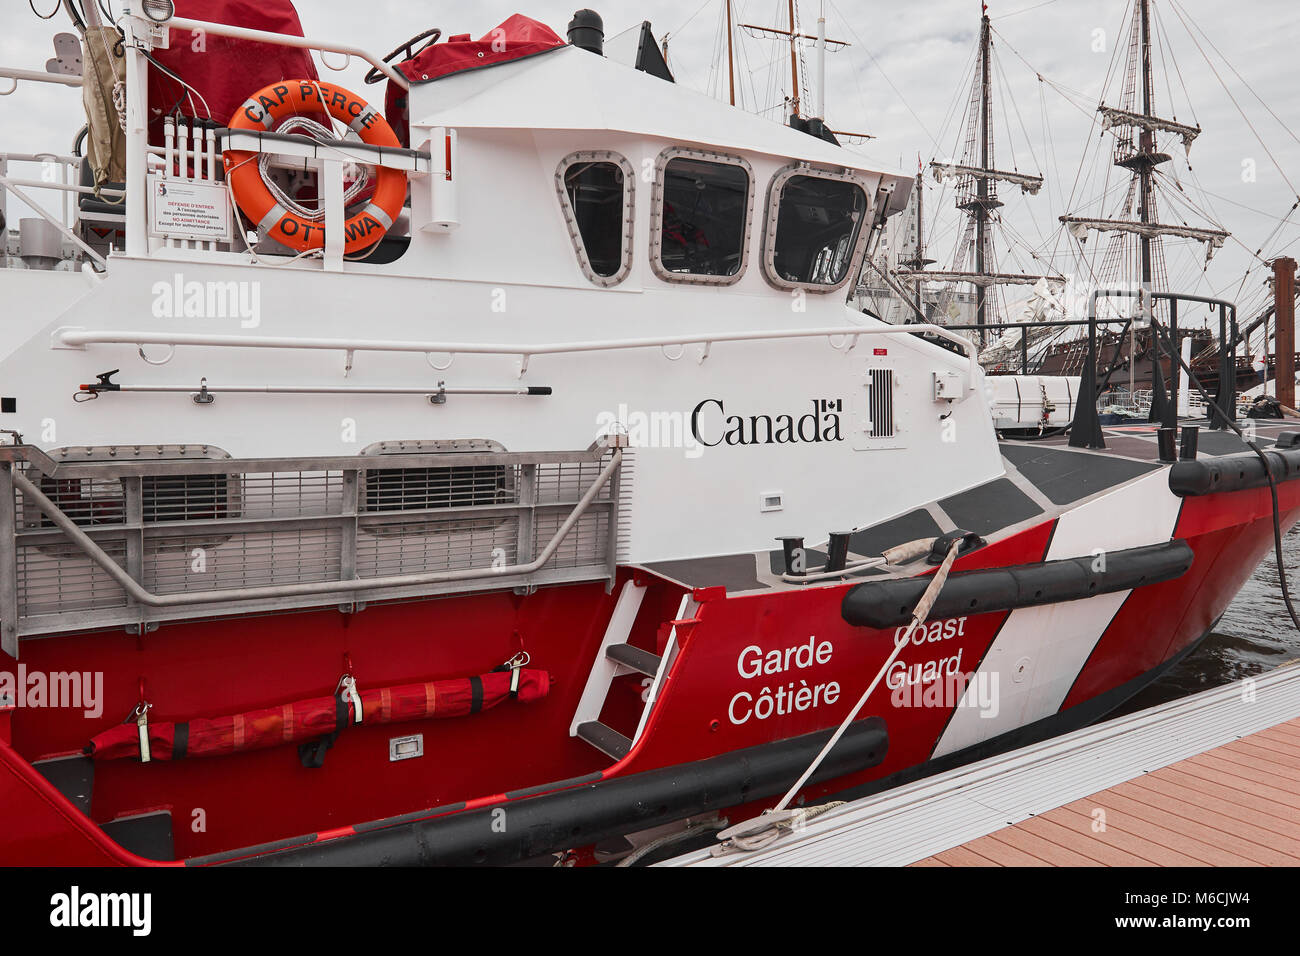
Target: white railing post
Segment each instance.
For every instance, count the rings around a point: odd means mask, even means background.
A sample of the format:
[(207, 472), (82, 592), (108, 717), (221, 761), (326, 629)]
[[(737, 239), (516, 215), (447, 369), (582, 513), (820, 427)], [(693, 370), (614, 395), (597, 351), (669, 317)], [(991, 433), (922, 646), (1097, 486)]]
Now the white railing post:
[[(72, 205), (73, 193), (65, 188), (62, 195), (63, 204), (63, 220), (66, 226), (72, 227), (75, 223), (72, 213)], [(60, 184), (65, 187), (71, 185), (69, 175), (69, 166), (61, 160), (50, 160), (58, 163)]]
[(146, 31), (144, 40), (138, 41), (136, 35), (136, 22), (133, 15), (134, 2), (127, 0), (123, 5), (126, 15), (120, 19), (125, 34), (124, 53), (126, 64), (126, 196), (125, 201), (127, 254), (135, 256), (149, 255), (147, 213), (147, 126), (148, 102), (146, 61), (143, 52), (136, 47), (137, 42), (148, 43)]
[(18, 658), (18, 620), (19, 614), (17, 588), (16, 521), (16, 503), (12, 478), (13, 463), (0, 461), (0, 650), (14, 659)]
[(429, 211), (430, 220), (422, 226), (425, 230), (449, 232), (459, 227), (457, 178), (459, 174), (457, 134), (455, 129), (439, 127), (431, 130), (429, 145), (432, 163), (432, 171), (429, 178), (431, 207)]
[(343, 177), (343, 164), (339, 160), (326, 158), (317, 162), (317, 174), (323, 193), (325, 216), (323, 221), (325, 226), (324, 267), (327, 271), (342, 271), (344, 262), (344, 251), (347, 237), (344, 232), (345, 217)]
[[(214, 183), (218, 182), (216, 147), (216, 134), (213, 128), (209, 125), (205, 131), (205, 181)], [(214, 251), (220, 249), (221, 244), (214, 241), (204, 243), (204, 248)], [(233, 210), (227, 210), (228, 217), (233, 214)]]
[[(189, 146), (189, 120), (182, 117), (177, 124), (176, 154), (178, 159), (177, 180), (184, 182), (191, 178)], [(183, 239), (179, 243), (180, 248), (187, 249), (192, 248), (193, 244), (188, 240)]]
[[(169, 116), (164, 119), (164, 163), (161, 178), (167, 180), (173, 178), (176, 167), (175, 163), (176, 125), (175, 120)], [(179, 244), (169, 236), (163, 239), (164, 248), (175, 248)]]
[(8, 263), (8, 245), (9, 231), (8, 208), (8, 191), (5, 185), (4, 181), (8, 174), (8, 159), (0, 156), (0, 262)]

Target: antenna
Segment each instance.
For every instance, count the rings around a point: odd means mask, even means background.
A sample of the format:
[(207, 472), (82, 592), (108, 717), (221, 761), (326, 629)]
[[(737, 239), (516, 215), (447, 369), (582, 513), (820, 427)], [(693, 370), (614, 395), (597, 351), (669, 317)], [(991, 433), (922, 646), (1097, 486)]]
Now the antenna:
[(727, 41), (730, 105), (734, 107), (736, 103), (733, 40), (734, 31), (732, 15), (732, 0), (726, 0)]
[[(816, 42), (819, 53), (818, 67), (820, 72), (819, 103), (820, 118), (824, 120), (825, 112), (825, 82), (824, 51), (838, 52), (849, 45), (847, 41), (826, 39), (824, 16), (819, 18), (817, 36), (796, 32), (796, 9), (795, 0), (789, 0), (789, 28), (766, 27), (742, 23), (741, 27), (757, 38), (778, 39), (789, 42), (791, 61), (792, 95), (791, 103), (792, 117), (801, 117), (801, 103), (799, 77), (799, 40)], [(846, 134), (865, 137), (867, 134)]]

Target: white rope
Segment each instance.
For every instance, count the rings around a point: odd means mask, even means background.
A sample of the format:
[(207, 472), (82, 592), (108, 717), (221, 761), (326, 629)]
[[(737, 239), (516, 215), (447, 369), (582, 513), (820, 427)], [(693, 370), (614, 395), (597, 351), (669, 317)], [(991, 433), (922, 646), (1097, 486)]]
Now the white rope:
[(857, 716), (903, 648), (907, 646), (915, 630), (925, 623), (961, 547), (962, 538), (953, 541), (945, 558), (913, 611), (911, 624), (905, 634), (895, 640), (895, 647), (866, 690), (815, 759), (777, 805), (757, 817), (718, 833), (721, 843), (711, 851), (716, 855), (733, 850), (751, 852), (767, 847), (786, 833), (800, 829), (810, 820), (843, 804), (841, 800), (811, 807), (787, 809), (789, 803), (821, 764)]
[(814, 760), (776, 806), (775, 811), (783, 811), (816, 770), (855, 719), (902, 650), (910, 641), (913, 634), (927, 619), (934, 602), (943, 586), (963, 540), (957, 537), (953, 542), (947, 555), (914, 610), (911, 623), (905, 634), (895, 640), (895, 648), (850, 712)]
[(126, 89), (124, 84), (120, 81), (115, 81), (111, 93), (112, 104), (117, 113), (119, 126), (122, 131), (126, 132), (127, 128), (126, 109)]
[(770, 824), (755, 832), (737, 832), (727, 837), (725, 843), (713, 848), (715, 856), (730, 849), (752, 852), (763, 849), (772, 844), (786, 834), (800, 831), (812, 820), (825, 813), (844, 805), (845, 801), (833, 801), (825, 804), (781, 812), (780, 817), (767, 822)]
[[(270, 169), (270, 164), (273, 153), (263, 151), (259, 154), (258, 167), (264, 183), (275, 201), (284, 208), (301, 218), (314, 222), (322, 221), (326, 214), (323, 205), (315, 209), (308, 208), (300, 203), (278, 184)], [(300, 129), (308, 131), (314, 139), (333, 138), (334, 131), (307, 117), (295, 116), (289, 118), (277, 128), (276, 133), (289, 133)], [(356, 197), (369, 183), (369, 170), (366, 165), (356, 164), (357, 175), (352, 185), (344, 191), (344, 208), (356, 201)]]
[(230, 174), (247, 163), (253, 161), (255, 157), (251, 156), (243, 160), (227, 171), (224, 181), (234, 221), (235, 231), (239, 233), (248, 254), (253, 262), (259, 265), (274, 267), (289, 265), (298, 260), (307, 257), (323, 257), (323, 249), (317, 248), (305, 250), (281, 262), (269, 262), (259, 257), (248, 240), (247, 234), (240, 219), (240, 209), (233, 192)]
[(884, 566), (887, 562), (884, 557), (874, 557), (853, 564), (836, 571), (827, 570), (823, 567), (810, 569), (804, 574), (785, 573), (781, 576), (783, 581), (796, 584), (843, 578), (864, 570)]

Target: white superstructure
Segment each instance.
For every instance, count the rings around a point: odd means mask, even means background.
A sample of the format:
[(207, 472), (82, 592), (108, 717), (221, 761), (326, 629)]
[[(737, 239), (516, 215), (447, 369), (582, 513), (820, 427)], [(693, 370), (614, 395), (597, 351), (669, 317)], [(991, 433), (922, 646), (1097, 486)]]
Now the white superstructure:
[[(625, 555), (634, 562), (766, 548), (778, 534), (808, 535), (863, 526), (988, 480), (1002, 472), (978, 366), (959, 351), (948, 351), (856, 312), (845, 303), (874, 228), (904, 203), (911, 179), (866, 168), (854, 152), (753, 116), (583, 49), (570, 45), (542, 55), (411, 86), (411, 155), (379, 160), (411, 169), (410, 205), (390, 238), (407, 226), (410, 246), (391, 264), (350, 261), (328, 246), (323, 255), (292, 258), (264, 242), (251, 254), (237, 233), (229, 242), (186, 241), (154, 235), (146, 195), (164, 183), (220, 180), (201, 162), (195, 176), (178, 178), (170, 155), (145, 143), (143, 61), (128, 53), (126, 243), (78, 272), (7, 269), (0, 339), (0, 391), (15, 407), (0, 422), (47, 450), (79, 445), (126, 455), (139, 446), (210, 446), (236, 457), (349, 455), (381, 442), (478, 439), (515, 451), (586, 448), (600, 432), (628, 428), (636, 469)], [(747, 212), (733, 275), (688, 275), (664, 263), (666, 180), (681, 184), (674, 159), (691, 169), (731, 169), (748, 181)], [(847, 247), (826, 250), (828, 282), (794, 282), (774, 264), (774, 230), (791, 179), (857, 186), (866, 210)], [(592, 161), (624, 170), (623, 245), (614, 279), (594, 272), (566, 195), (566, 170)], [(271, 145), (285, 162), (316, 163), (324, 182), (365, 151), (300, 159), (290, 145)], [(114, 368), (116, 384), (176, 390), (104, 392), (92, 402), (77, 387)], [(342, 214), (327, 190), (326, 232)], [(145, 20), (127, 17), (122, 26), (147, 39)], [(793, 199), (791, 216), (823, 214)], [(206, 379), (213, 402), (192, 401)], [(445, 387), (445, 404), (428, 401)]]

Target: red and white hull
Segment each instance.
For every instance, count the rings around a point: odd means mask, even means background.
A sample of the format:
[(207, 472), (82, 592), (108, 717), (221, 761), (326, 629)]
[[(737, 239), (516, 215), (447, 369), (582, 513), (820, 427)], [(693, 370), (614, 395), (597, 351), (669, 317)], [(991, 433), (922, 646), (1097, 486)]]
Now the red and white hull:
[[(102, 716), (96, 721), (75, 710), (9, 710), (0, 726), (0, 811), (27, 822), (20, 832), (10, 831), (0, 853), (9, 863), (152, 863), (116, 845), (97, 824), (159, 810), (171, 812), (176, 861), (356, 842), (358, 834), (514, 804), (534, 796), (684, 765), (836, 727), (893, 650), (894, 631), (853, 627), (840, 614), (849, 583), (731, 596), (721, 587), (688, 592), (650, 571), (623, 568), (613, 595), (589, 584), (545, 589), (526, 597), (500, 593), (372, 607), (358, 616), (321, 611), (186, 624), (164, 641), (99, 632), (25, 644), (23, 665), (30, 672), (102, 671), (106, 676)], [(1267, 488), (1182, 500), (1170, 495), (1163, 468), (959, 559), (955, 571), (1026, 565), (1176, 538), (1186, 541), (1196, 556), (1190, 571), (1175, 580), (1082, 600), (931, 622), (900, 654), (861, 713), (887, 727), (887, 748), (871, 766), (808, 786), (805, 799), (878, 788), (1093, 721), (1189, 651), (1211, 627), (1273, 542)], [(329, 692), (345, 653), (363, 686), (486, 671), (522, 649), (553, 678), (551, 695), (530, 705), (506, 703), (471, 717), (398, 726), (357, 726), (340, 735), (320, 769), (305, 769), (285, 746), (213, 759), (97, 762), (89, 815), (82, 812), (32, 768), (33, 761), (80, 750), (91, 733), (118, 722), (137, 702), (136, 674), (149, 674), (147, 691), (158, 718), (232, 713)], [(626, 756), (614, 762), (569, 731), (619, 594), (626, 588), (645, 588), (628, 643), (659, 656), (670, 639), (676, 650), (648, 708), (651, 678), (629, 673), (611, 680), (600, 721), (636, 741)], [(384, 739), (414, 729), (424, 733), (425, 760), (390, 763)], [(1300, 517), (1300, 484), (1280, 485), (1283, 527)], [(732, 821), (772, 803), (717, 808)], [(686, 597), (689, 619), (676, 619)]]

